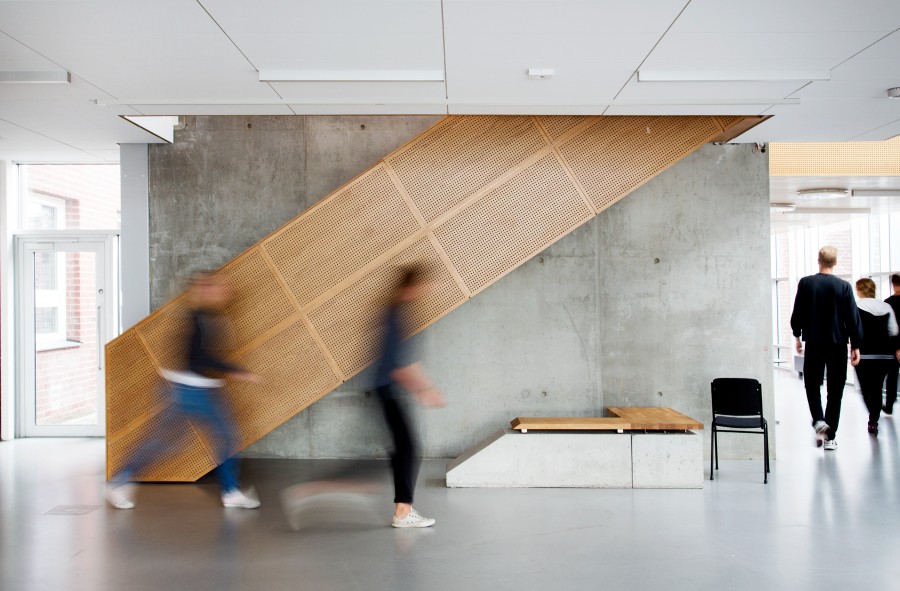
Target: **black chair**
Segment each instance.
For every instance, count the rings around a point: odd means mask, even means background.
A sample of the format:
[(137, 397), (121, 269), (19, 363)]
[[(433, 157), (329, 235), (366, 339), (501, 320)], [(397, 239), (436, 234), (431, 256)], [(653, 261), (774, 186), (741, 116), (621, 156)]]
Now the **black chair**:
[(719, 432), (753, 433), (764, 435), (764, 483), (767, 483), (767, 476), (770, 471), (767, 421), (763, 416), (761, 384), (756, 379), (738, 378), (716, 378), (711, 384), (712, 416), (710, 472), (710, 480), (714, 479), (713, 461), (718, 471), (718, 453), (717, 438)]

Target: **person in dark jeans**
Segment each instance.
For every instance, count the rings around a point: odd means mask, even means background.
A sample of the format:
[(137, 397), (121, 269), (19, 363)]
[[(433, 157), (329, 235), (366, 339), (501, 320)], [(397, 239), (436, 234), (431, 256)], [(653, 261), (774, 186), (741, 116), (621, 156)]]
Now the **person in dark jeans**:
[(859, 296), (858, 307), (863, 329), (863, 337), (860, 347), (860, 361), (856, 368), (858, 383), (869, 413), (867, 430), (870, 434), (877, 435), (882, 403), (882, 388), (889, 370), (896, 361), (895, 340), (899, 331), (893, 309), (886, 303), (875, 299), (876, 289), (874, 281), (869, 278), (861, 278), (856, 283), (857, 296)]
[[(804, 383), (816, 438), (816, 445), (829, 450), (837, 450), (836, 436), (838, 429), (843, 391), (846, 379), (847, 343), (849, 338), (851, 349), (850, 363), (855, 367), (859, 362), (862, 326), (850, 284), (834, 276), (834, 270), (837, 260), (837, 249), (832, 246), (823, 246), (818, 253), (819, 273), (802, 278), (799, 282), (790, 323), (796, 340), (796, 351), (803, 354), (805, 341), (804, 374)], [(827, 406), (823, 414), (821, 399), (821, 388), (827, 368)]]
[[(889, 369), (885, 385), (885, 398), (882, 410), (886, 416), (891, 416), (893, 412), (893, 408), (897, 398), (898, 382), (898, 374), (900, 374), (900, 336), (895, 337), (894, 349), (899, 352), (891, 365)], [(891, 274), (891, 281), (893, 294), (884, 301), (890, 305), (894, 312), (895, 318), (900, 318), (900, 275), (896, 274)]]
[(436, 520), (420, 515), (412, 506), (419, 464), (417, 438), (408, 416), (406, 403), (401, 389), (414, 395), (422, 406), (435, 407), (443, 406), (445, 402), (443, 396), (425, 373), (420, 363), (412, 359), (411, 348), (406, 338), (407, 322), (406, 314), (408, 306), (428, 290), (422, 267), (413, 264), (399, 269), (399, 277), (385, 315), (379, 359), (376, 364), (376, 390), (394, 446), (391, 456), (391, 463), (395, 493), (395, 510), (391, 526), (399, 528), (419, 528), (433, 526)]

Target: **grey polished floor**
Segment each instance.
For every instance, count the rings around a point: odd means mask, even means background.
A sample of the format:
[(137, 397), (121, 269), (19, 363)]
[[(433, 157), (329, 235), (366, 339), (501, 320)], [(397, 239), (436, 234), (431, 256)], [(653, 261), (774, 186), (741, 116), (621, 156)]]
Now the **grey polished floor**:
[[(443, 462), (425, 463), (416, 506), (439, 521), (432, 530), (394, 530), (381, 523), (318, 527), (297, 532), (287, 529), (278, 502), (278, 492), (288, 484), (303, 481), (330, 467), (328, 462), (257, 460), (244, 462), (244, 481), (256, 484), (264, 506), (258, 511), (224, 510), (217, 505), (216, 484), (141, 486), (136, 510), (119, 512), (101, 504), (103, 445), (99, 440), (19, 440), (0, 444), (0, 587), (3, 591), (58, 590), (299, 590), (660, 589), (900, 589), (897, 540), (900, 533), (900, 454), (896, 418), (882, 418), (882, 432), (876, 440), (866, 433), (863, 403), (852, 389), (846, 392), (839, 451), (826, 453), (813, 447), (801, 383), (784, 372), (776, 372), (777, 406), (779, 453), (769, 485), (762, 485), (759, 462), (723, 462), (718, 479), (697, 491), (565, 489), (451, 490), (442, 487)], [(84, 515), (47, 515), (46, 511), (61, 505), (102, 505)], [(385, 524), (390, 512), (389, 497), (384, 493)]]

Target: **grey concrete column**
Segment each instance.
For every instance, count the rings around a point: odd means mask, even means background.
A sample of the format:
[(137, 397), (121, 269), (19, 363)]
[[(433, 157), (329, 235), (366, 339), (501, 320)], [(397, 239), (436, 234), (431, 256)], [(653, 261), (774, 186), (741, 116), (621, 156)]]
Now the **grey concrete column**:
[(126, 330), (150, 314), (149, 200), (148, 149), (147, 144), (122, 144), (120, 148), (121, 194), (121, 292), (122, 329)]

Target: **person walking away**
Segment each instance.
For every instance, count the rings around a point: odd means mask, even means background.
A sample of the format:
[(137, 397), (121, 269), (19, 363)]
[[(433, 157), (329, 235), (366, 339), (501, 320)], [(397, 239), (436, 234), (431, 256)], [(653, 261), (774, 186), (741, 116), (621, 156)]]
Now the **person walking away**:
[[(824, 444), (825, 450), (837, 450), (836, 436), (838, 431), (842, 398), (847, 368), (847, 343), (849, 339), (851, 349), (850, 362), (855, 367), (859, 362), (859, 348), (862, 335), (861, 322), (850, 284), (834, 275), (834, 268), (837, 262), (837, 248), (823, 245), (818, 254), (819, 273), (801, 279), (798, 286), (791, 318), (791, 324), (798, 354), (803, 354), (805, 341), (804, 372), (804, 384), (818, 448)], [(823, 414), (821, 399), (821, 388), (827, 368), (827, 405)]]
[(876, 286), (871, 278), (861, 278), (856, 283), (856, 288), (859, 298), (858, 307), (863, 330), (863, 336), (860, 346), (860, 361), (856, 368), (859, 386), (869, 413), (867, 429), (870, 434), (877, 436), (878, 426), (882, 405), (882, 389), (887, 373), (897, 361), (895, 341), (899, 331), (894, 311), (890, 305), (875, 298)]
[[(896, 358), (889, 369), (885, 385), (885, 399), (882, 411), (885, 416), (891, 416), (893, 412), (893, 408), (897, 398), (898, 384), (898, 374), (900, 374), (900, 337), (895, 339), (894, 349), (898, 351)], [(884, 301), (892, 307), (894, 312), (895, 318), (900, 318), (900, 275), (896, 274), (891, 274), (891, 281), (893, 294)]]

